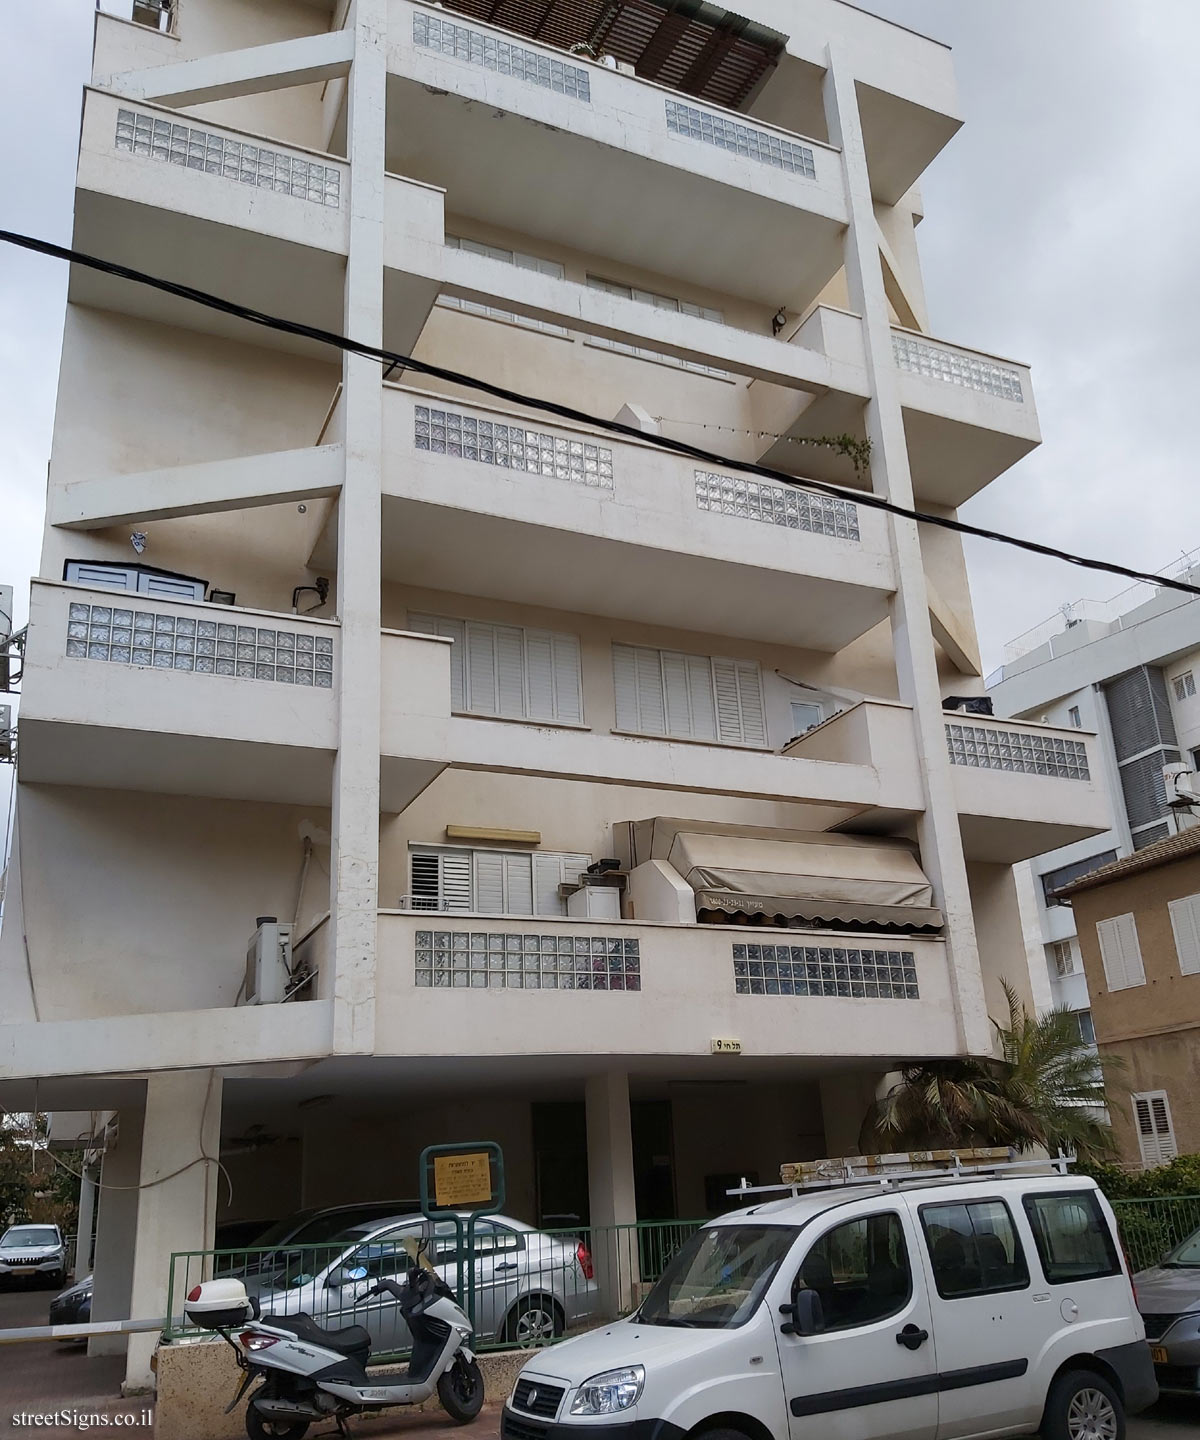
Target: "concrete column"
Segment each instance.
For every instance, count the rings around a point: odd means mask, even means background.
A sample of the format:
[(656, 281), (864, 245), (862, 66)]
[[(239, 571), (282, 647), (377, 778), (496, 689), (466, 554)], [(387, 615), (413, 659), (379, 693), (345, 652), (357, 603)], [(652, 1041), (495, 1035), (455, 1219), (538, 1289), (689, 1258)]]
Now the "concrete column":
[(75, 1253), (73, 1259), (73, 1277), (77, 1281), (83, 1278), (90, 1272), (92, 1264), (92, 1238), (97, 1188), (97, 1178), (93, 1168), (85, 1163), (81, 1173)]
[(610, 1072), (588, 1078), (585, 1089), (590, 1221), (593, 1259), (605, 1309), (611, 1314), (623, 1314), (635, 1304), (639, 1296), (640, 1276), (637, 1237), (633, 1230), (615, 1230), (611, 1227), (633, 1225), (637, 1219), (628, 1075), (624, 1072)]
[[(91, 1316), (92, 1320), (129, 1319), (137, 1220), (144, 1106), (134, 1105), (122, 1107), (116, 1115), (115, 1143), (111, 1137), (101, 1162)], [(88, 1356), (125, 1354), (126, 1340), (121, 1336), (91, 1336), (88, 1341)]]
[[(332, 1046), (335, 1053), (370, 1053), (374, 1050), (376, 936), (378, 903), (381, 607), (380, 582), (382, 434), (382, 371), (378, 362), (347, 354), (343, 361), (343, 406), (345, 429), (345, 472), (339, 504), (338, 606), (341, 629), (339, 688), (339, 746), (333, 783), (331, 889), (334, 1012)], [(348, 155), (351, 163), (349, 239), (344, 315), (345, 333), (370, 345), (382, 345), (387, 0), (356, 0), (354, 15), (355, 47), (348, 88)]]
[[(181, 1314), (183, 1298), (191, 1286), (206, 1277), (202, 1261), (194, 1259), (176, 1271), (174, 1293), (168, 1294), (172, 1253), (212, 1250), (219, 1180), (216, 1158), (219, 1152), (222, 1082), (219, 1072), (209, 1069), (156, 1073), (148, 1079), (141, 1152), (136, 1233), (130, 1305), (131, 1319)], [(129, 1337), (124, 1393), (139, 1393), (152, 1388), (151, 1358), (159, 1337), (154, 1332)]]
[[(960, 1042), (968, 1053), (990, 1053), (992, 1045), (942, 711), (940, 686), (928, 608), (928, 596), (917, 523), (889, 516), (889, 532), (898, 588), (891, 605), (891, 627), (900, 698), (912, 707), (926, 806), (917, 826), (922, 859), (945, 916), (951, 981), (957, 1009)], [(874, 212), (854, 77), (839, 44), (828, 46), (824, 98), (830, 142), (841, 148), (851, 222), (845, 241), (845, 264), (851, 307), (861, 314), (871, 394), (866, 407), (866, 432), (872, 446), (871, 469), (873, 492), (903, 506), (913, 507), (913, 488), (891, 341), (891, 330), (879, 250), (879, 230)]]

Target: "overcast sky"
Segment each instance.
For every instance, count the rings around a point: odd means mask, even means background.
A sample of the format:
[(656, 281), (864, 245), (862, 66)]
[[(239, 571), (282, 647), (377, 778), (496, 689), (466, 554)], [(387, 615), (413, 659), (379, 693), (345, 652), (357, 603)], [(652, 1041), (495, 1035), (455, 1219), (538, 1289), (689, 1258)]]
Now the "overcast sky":
[[(1200, 203), (1195, 152), (1200, 120), (1200, 4), (1186, 0), (868, 0), (867, 8), (953, 45), (966, 125), (924, 179), (926, 218), (919, 233), (935, 334), (1031, 363), (1045, 444), (967, 508), (967, 518), (1143, 568), (1157, 568), (1200, 541), (1200, 508), (1194, 500), (1194, 422), (1200, 406), (1200, 288), (1194, 274)], [(89, 61), (92, 25), (91, 0), (38, 0), (5, 8), (10, 62), (0, 103), (10, 141), (0, 162), (3, 225), (68, 243), (80, 100)], [(0, 578), (17, 586), (18, 624), (26, 611), (28, 578), (37, 561), (66, 276), (59, 263), (5, 249), (0, 255), (0, 431), (6, 444), (0, 477)], [(978, 622), (988, 668), (998, 663), (1003, 642), (1081, 595), (1105, 599), (1121, 583), (978, 542), (969, 548)]]

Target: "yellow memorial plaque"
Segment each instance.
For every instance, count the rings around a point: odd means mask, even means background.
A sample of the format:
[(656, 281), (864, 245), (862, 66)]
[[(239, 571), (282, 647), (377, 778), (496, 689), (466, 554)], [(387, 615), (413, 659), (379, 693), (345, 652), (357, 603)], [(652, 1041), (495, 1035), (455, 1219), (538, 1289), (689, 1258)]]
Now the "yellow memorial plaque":
[(434, 1185), (435, 1203), (438, 1208), (466, 1208), (489, 1203), (492, 1199), (490, 1156), (486, 1151), (436, 1155), (434, 1159)]

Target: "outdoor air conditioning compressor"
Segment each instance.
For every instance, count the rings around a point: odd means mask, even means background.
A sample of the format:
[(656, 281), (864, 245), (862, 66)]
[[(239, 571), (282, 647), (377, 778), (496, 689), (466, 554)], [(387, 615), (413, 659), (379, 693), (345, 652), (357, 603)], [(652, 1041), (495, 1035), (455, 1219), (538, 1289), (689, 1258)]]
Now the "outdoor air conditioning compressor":
[(291, 925), (279, 924), (276, 916), (264, 916), (257, 919), (257, 928), (249, 943), (246, 958), (244, 989), (244, 1003), (254, 1005), (280, 1003), (285, 999), (292, 968)]

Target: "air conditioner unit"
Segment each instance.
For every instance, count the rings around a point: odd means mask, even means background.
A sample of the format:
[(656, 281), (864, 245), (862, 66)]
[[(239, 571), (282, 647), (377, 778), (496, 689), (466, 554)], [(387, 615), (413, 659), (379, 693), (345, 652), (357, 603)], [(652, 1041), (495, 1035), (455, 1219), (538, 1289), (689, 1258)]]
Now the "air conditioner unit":
[(606, 920), (619, 920), (621, 913), (621, 891), (616, 887), (585, 885), (567, 897), (567, 913), (569, 917)]
[(254, 1005), (280, 1003), (285, 999), (292, 966), (291, 939), (291, 925), (280, 925), (275, 917), (258, 917), (256, 932), (251, 939), (247, 950), (244, 989), (244, 1003)]

